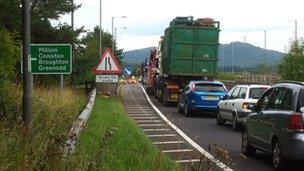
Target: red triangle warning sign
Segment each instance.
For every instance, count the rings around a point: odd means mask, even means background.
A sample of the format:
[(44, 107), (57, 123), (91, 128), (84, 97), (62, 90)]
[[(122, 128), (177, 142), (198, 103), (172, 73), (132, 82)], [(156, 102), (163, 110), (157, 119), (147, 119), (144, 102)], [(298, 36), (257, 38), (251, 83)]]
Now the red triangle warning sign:
[(117, 58), (115, 57), (110, 48), (106, 48), (102, 55), (101, 56), (99, 63), (97, 67), (93, 69), (94, 74), (121, 74), (122, 69), (118, 62)]

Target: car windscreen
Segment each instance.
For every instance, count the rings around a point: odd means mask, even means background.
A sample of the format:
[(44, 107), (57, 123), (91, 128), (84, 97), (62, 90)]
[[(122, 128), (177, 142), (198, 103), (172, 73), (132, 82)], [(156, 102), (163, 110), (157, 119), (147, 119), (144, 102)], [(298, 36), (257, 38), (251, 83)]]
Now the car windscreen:
[(250, 88), (249, 94), (249, 98), (252, 99), (259, 99), (259, 97), (269, 88), (263, 87), (257, 87), (255, 88)]
[(195, 90), (197, 91), (201, 91), (216, 92), (224, 92), (225, 90), (224, 86), (220, 84), (210, 84), (202, 83), (199, 83), (195, 84)]

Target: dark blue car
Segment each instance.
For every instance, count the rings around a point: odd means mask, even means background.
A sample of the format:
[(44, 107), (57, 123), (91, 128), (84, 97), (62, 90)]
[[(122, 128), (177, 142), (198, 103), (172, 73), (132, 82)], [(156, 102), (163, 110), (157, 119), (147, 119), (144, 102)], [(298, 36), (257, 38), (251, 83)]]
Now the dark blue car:
[(225, 86), (222, 82), (216, 81), (190, 81), (190, 82), (184, 89), (180, 96), (180, 98), (178, 104), (178, 112), (180, 113), (184, 112), (185, 116), (190, 116), (193, 112), (197, 111), (210, 112), (216, 113), (217, 111), (218, 102), (226, 95), (227, 91), (226, 87)]

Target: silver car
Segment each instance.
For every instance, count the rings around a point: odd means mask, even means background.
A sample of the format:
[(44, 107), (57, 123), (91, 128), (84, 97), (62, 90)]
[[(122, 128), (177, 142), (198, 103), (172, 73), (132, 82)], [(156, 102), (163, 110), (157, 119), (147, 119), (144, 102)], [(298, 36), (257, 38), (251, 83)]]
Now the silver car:
[(304, 83), (294, 82), (284, 82), (275, 85), (270, 88), (261, 96), (256, 105), (250, 106), (248, 107), (254, 111), (246, 119), (242, 135), (242, 154), (249, 156), (255, 153), (256, 149), (271, 153), (272, 155), (272, 163), (274, 169), (279, 169), (285, 164), (288, 159), (304, 160), (304, 87)]

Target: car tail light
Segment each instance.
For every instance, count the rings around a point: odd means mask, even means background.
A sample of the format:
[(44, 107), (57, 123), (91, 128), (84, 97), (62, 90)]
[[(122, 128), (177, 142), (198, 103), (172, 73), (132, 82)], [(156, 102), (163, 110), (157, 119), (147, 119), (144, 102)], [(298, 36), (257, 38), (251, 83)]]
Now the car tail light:
[(301, 113), (293, 113), (290, 117), (290, 121), (288, 125), (288, 130), (291, 131), (298, 131), (303, 132), (304, 130), (303, 118)]

